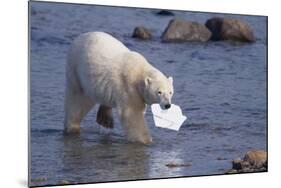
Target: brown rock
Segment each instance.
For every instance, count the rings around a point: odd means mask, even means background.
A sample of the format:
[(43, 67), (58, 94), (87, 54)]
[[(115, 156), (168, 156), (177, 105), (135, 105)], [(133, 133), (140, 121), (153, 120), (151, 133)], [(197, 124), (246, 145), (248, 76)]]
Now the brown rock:
[(222, 31), (221, 36), (222, 34), (222, 39), (227, 40), (235, 40), (245, 42), (254, 42), (255, 40), (255, 38), (252, 30), (248, 24), (247, 23), (240, 20), (228, 19), (224, 19), (224, 21), (222, 27)]
[(196, 22), (185, 21), (181, 20), (174, 19), (169, 22), (169, 23), (162, 35), (162, 41), (165, 42), (204, 42), (208, 41), (211, 36), (211, 32), (203, 25)]
[(241, 20), (232, 19), (226, 18), (220, 18), (216, 17), (208, 20), (205, 24), (208, 29), (212, 32), (212, 35), (211, 40), (230, 40), (244, 42), (253, 42), (255, 41), (255, 37), (253, 31), (249, 25), (245, 22)]
[(251, 165), (257, 167), (255, 168), (259, 168), (267, 165), (267, 152), (262, 151), (258, 150), (252, 150), (254, 151), (249, 151), (245, 154), (244, 159), (244, 161), (246, 161)]
[(241, 164), (242, 169), (245, 168), (249, 168), (251, 166), (249, 162), (247, 161), (242, 161)]
[(178, 164), (173, 163), (169, 163), (165, 165), (170, 168), (181, 167), (188, 167), (192, 166), (192, 163)]
[(257, 172), (258, 170), (251, 168), (244, 168), (242, 169), (238, 172), (245, 173)]
[(245, 155), (243, 160), (242, 160), (239, 158), (235, 160), (232, 161), (232, 169), (226, 172), (227, 173), (235, 173), (235, 172), (239, 173), (258, 172), (263, 172), (267, 171), (267, 152), (262, 151), (258, 150), (254, 150), (252, 151), (248, 151)]
[(144, 27), (136, 27), (134, 30), (132, 37), (144, 40), (148, 40), (152, 38), (152, 36), (151, 31)]

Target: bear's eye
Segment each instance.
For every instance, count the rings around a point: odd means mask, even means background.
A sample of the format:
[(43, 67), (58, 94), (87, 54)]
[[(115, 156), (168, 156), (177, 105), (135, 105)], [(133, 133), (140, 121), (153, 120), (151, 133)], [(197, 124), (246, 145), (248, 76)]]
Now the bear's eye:
[(161, 95), (163, 93), (160, 91), (158, 91), (158, 94)]
[(172, 92), (170, 92), (170, 95), (172, 95)]

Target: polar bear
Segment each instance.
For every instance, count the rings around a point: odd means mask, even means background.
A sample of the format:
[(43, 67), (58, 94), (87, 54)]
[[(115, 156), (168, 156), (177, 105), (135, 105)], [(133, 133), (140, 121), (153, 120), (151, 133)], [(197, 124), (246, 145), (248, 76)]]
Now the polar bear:
[(161, 72), (148, 63), (146, 59), (140, 54), (130, 50), (119, 41), (110, 35), (103, 32), (90, 32), (81, 35), (75, 39), (68, 52), (66, 68), (65, 110), (65, 118), (64, 127), (65, 133), (79, 133), (80, 129), (80, 123), (83, 118), (96, 104), (100, 104), (97, 115), (97, 123), (107, 128), (113, 128), (114, 125), (112, 113), (112, 108), (116, 108), (122, 124), (127, 134), (129, 141), (134, 141), (146, 144), (153, 143), (145, 119), (146, 105), (150, 105), (154, 103), (159, 103), (162, 109), (168, 109), (171, 105), (171, 100), (174, 92), (173, 85), (173, 78), (164, 76)]

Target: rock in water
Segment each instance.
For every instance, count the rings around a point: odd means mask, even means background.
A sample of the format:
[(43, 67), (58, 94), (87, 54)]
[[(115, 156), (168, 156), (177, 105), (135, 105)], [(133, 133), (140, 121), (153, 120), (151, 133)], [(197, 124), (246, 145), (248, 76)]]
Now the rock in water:
[(188, 167), (192, 166), (192, 163), (181, 164), (169, 163), (165, 165), (170, 168), (183, 167)]
[(211, 36), (211, 32), (203, 25), (196, 22), (185, 21), (181, 20), (174, 19), (169, 22), (169, 23), (164, 32), (162, 35), (162, 41), (165, 42), (205, 42), (209, 40)]
[(166, 10), (161, 10), (155, 14), (158, 14), (156, 15), (165, 16), (174, 16), (174, 13), (170, 11)]
[(235, 159), (237, 160), (233, 160), (232, 163), (232, 169), (238, 170), (242, 169), (242, 165), (241, 164), (242, 160), (240, 159)]
[(241, 20), (215, 17), (210, 19), (205, 23), (205, 25), (212, 33), (211, 41), (212, 40), (228, 40), (244, 42), (255, 42), (255, 37), (253, 31), (249, 25), (245, 22)]
[(38, 178), (33, 179), (30, 181), (35, 182), (40, 182), (47, 181), (47, 177), (40, 177)]
[(152, 38), (152, 34), (151, 34), (150, 30), (146, 29), (148, 28), (142, 27), (136, 27), (134, 30), (132, 37), (144, 40), (148, 40)]
[(239, 170), (244, 169), (250, 167), (250, 166), (249, 162), (237, 159), (233, 161), (232, 164), (232, 168), (236, 170)]
[(265, 165), (263, 164), (266, 163), (267, 163), (267, 153), (263, 151), (257, 150), (253, 150), (255, 151), (249, 151), (245, 154), (244, 159), (244, 161), (246, 161), (250, 163), (251, 165), (257, 167), (255, 168), (259, 168)]
[(248, 151), (245, 155), (243, 160), (239, 159), (232, 161), (232, 169), (225, 173), (236, 173), (255, 172), (262, 172), (267, 171), (267, 152), (262, 151), (258, 150), (254, 150), (252, 151)]
[(235, 40), (245, 42), (254, 42), (255, 40), (255, 38), (252, 30), (248, 24), (240, 20), (228, 19), (224, 19), (222, 27), (222, 39), (225, 40)]
[(210, 40), (216, 41), (221, 40), (222, 40), (221, 37), (222, 26), (223, 22), (223, 18), (214, 17), (216, 18), (209, 19), (205, 24), (206, 27), (210, 30), (212, 34)]

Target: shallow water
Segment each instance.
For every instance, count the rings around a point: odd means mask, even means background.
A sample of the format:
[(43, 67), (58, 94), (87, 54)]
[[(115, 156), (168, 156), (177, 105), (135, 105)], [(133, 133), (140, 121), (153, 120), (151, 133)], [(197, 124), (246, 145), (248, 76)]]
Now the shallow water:
[[(162, 32), (172, 17), (155, 16), (155, 10), (114, 8), (98, 6), (89, 6), (65, 4), (41, 3), (31, 2), (30, 30), (31, 34), (30, 40), (31, 112), (31, 145), (30, 149), (31, 153), (31, 185), (54, 185), (65, 179), (71, 183), (102, 182), (124, 180), (221, 174), (231, 168), (231, 160), (243, 156), (245, 152), (251, 149), (267, 149), (267, 139), (266, 63), (266, 17), (227, 15), (225, 16), (246, 20), (253, 28), (258, 41), (253, 44), (238, 44), (227, 42), (168, 44), (161, 43), (159, 38)], [(150, 147), (127, 142), (120, 124), (115, 117), (116, 123), (114, 130), (108, 130), (101, 127), (95, 122), (96, 109), (92, 110), (82, 123), (82, 131), (80, 136), (72, 136), (64, 137), (63, 132), (63, 112), (65, 73), (65, 58), (67, 49), (75, 37), (82, 33), (96, 30), (108, 32), (123, 42), (131, 49), (141, 53), (156, 67), (166, 74), (174, 77), (175, 94), (173, 99), (173, 103), (181, 106), (184, 114), (188, 117), (179, 132), (155, 127), (149, 107), (146, 117), (154, 142)], [(135, 26), (145, 26), (152, 29), (154, 37), (152, 41), (140, 41), (130, 37)], [(219, 14), (182, 12), (175, 12), (176, 17), (203, 23), (209, 18)], [(179, 164), (191, 164), (191, 166), (170, 168), (165, 165), (170, 163)]]

